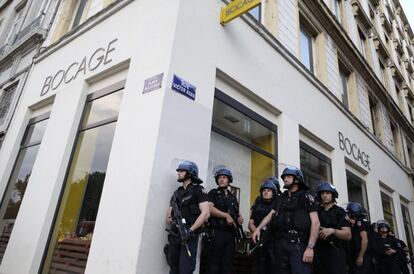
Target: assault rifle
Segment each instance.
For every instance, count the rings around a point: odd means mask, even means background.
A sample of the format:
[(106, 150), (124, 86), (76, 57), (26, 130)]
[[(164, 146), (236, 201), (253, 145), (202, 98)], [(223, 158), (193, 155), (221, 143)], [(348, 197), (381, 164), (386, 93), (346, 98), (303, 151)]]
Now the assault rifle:
[(249, 252), (250, 254), (254, 252), (258, 247), (261, 247), (270, 239), (271, 233), (270, 225), (267, 225), (261, 229), (260, 238), (257, 242), (252, 249), (249, 250)]
[(185, 246), (186, 249), (189, 257), (191, 257), (192, 256), (188, 246), (188, 242), (190, 237), (189, 231), (186, 225), (186, 221), (181, 212), (179, 209), (177, 201), (178, 197), (176, 193), (174, 193), (172, 201), (172, 208), (173, 214), (172, 218), (173, 226), (174, 226), (178, 229), (178, 233), (176, 233), (170, 229), (166, 229), (167, 232), (175, 237), (180, 239), (181, 241), (181, 245)]
[(237, 218), (238, 220), (239, 213), (231, 208), (229, 206), (229, 208), (228, 212), (232, 219), (233, 219), (234, 223), (235, 230), (236, 234), (236, 240), (238, 241), (242, 241), (247, 239), (247, 238), (244, 232), (242, 225), (239, 224)]

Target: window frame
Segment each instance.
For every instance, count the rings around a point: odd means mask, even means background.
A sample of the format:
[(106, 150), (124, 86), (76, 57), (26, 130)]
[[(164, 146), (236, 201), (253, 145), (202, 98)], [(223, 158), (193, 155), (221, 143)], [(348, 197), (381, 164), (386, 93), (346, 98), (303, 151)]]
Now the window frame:
[[(299, 145), (299, 149), (302, 149), (306, 152), (312, 155), (317, 158), (321, 161), (325, 162), (330, 165), (329, 166), (330, 178), (326, 179), (329, 181), (333, 184), (334, 184), (333, 179), (332, 162), (331, 158), (330, 158), (317, 150), (311, 146), (305, 143), (304, 141), (300, 140)], [(299, 151), (300, 154), (300, 150)]]
[(342, 24), (342, 0), (333, 0), (333, 13), (340, 24)]
[[(385, 215), (387, 214), (391, 215), (393, 222), (394, 227), (393, 225), (391, 228), (394, 234), (398, 237), (398, 225), (396, 219), (396, 214), (394, 202), (392, 196), (387, 192), (382, 189), (380, 192), (381, 197), (382, 209), (384, 216), (384, 220), (386, 220)], [(389, 202), (389, 204), (390, 202), (391, 212), (386, 211), (384, 208), (383, 200), (385, 200)]]
[[(347, 192), (348, 190), (348, 179), (349, 179), (355, 182), (361, 186), (362, 191), (362, 195), (363, 203), (361, 204), (363, 207), (367, 212), (367, 216), (368, 220), (370, 216), (369, 201), (368, 197), (367, 186), (366, 181), (359, 176), (354, 173), (348, 169), (346, 169), (346, 174)], [(348, 201), (349, 199), (349, 191), (348, 193)], [(366, 203), (366, 204), (364, 203), (365, 201)]]
[(376, 117), (377, 119), (379, 109), (378, 108), (379, 104), (378, 106), (379, 101), (370, 94), (368, 95), (369, 99), (368, 101), (369, 103), (370, 113), (371, 117), (371, 121), (373, 133), (376, 138), (380, 138), (379, 137), (380, 132), (378, 130), (379, 125), (377, 124)]
[(259, 114), (250, 109), (231, 97), (226, 94), (219, 89), (215, 88), (215, 99), (216, 99), (227, 105), (251, 119), (255, 121), (260, 124), (274, 133), (275, 141), (274, 148), (275, 146), (275, 152), (276, 153), (272, 154), (253, 144), (249, 143), (234, 135), (223, 130), (212, 124), (212, 131), (213, 131), (241, 145), (253, 150), (270, 158), (275, 161), (277, 166), (278, 158), (277, 154), (278, 150), (278, 141), (277, 126)]
[[(49, 231), (45, 245), (43, 251), (41, 262), (39, 265), (38, 273), (43, 273), (43, 272), (48, 254), (50, 245), (58, 216), (65, 191), (66, 187), (66, 183), (70, 174), (71, 166), (76, 152), (77, 144), (79, 140), (81, 132), (87, 130), (82, 127), (82, 122), (86, 114), (86, 108), (88, 103), (99, 98), (116, 92), (125, 88), (126, 79), (119, 81), (114, 83), (92, 93), (87, 95), (82, 111), (82, 115), (76, 132), (76, 136), (72, 144), (72, 148), (69, 160), (67, 163), (65, 174), (63, 177), (63, 183), (61, 187), (58, 199), (55, 207), (54, 208), (54, 212), (52, 220), (50, 224)], [(101, 124), (102, 126), (109, 123)]]
[[(14, 160), (13, 166), (10, 173), (8, 175), (7, 183), (4, 190), (2, 195), (1, 196), (0, 205), (0, 209), (7, 203), (6, 198), (6, 197), (8, 193), (8, 189), (10, 186), (11, 180), (18, 164), (18, 160), (20, 156), (22, 151), (32, 147), (40, 145), (43, 139), (43, 135), (41, 139), (41, 140), (38, 141), (25, 144), (25, 140), (27, 136), (29, 127), (36, 124), (44, 121), (50, 118), (51, 111), (50, 113), (50, 111), (43, 114), (41, 114), (30, 119), (27, 124), (22, 139), (20, 140), (18, 152)], [(36, 156), (34, 160), (33, 165), (33, 167), (35, 163), (37, 158), (37, 153)], [(2, 257), (0, 260), (0, 265), (2, 261)], [(17, 212), (16, 219), (18, 218), (18, 214)], [(21, 199), (22, 200), (24, 199), (24, 195)], [(7, 242), (6, 249), (7, 249), (8, 244)], [(0, 216), (1, 219), (4, 216)]]
[[(299, 38), (300, 57), (300, 61), (303, 66), (310, 72), (315, 75), (314, 52), (314, 37), (308, 29), (302, 24), (301, 23), (299, 30), (300, 40)], [(309, 59), (309, 69), (304, 63), (302, 57), (302, 37), (303, 35), (306, 39), (308, 43), (307, 47)]]
[[(79, 26), (83, 24), (82, 19), (85, 13), (88, 6), (88, 2), (91, 0), (77, 0), (76, 8), (75, 9), (72, 15), (72, 20), (70, 26), (70, 30), (73, 29), (77, 28)], [(81, 8), (82, 6), (82, 10)]]
[[(412, 248), (414, 248), (414, 242), (413, 227), (411, 219), (410, 212), (409, 208), (406, 202), (401, 202), (401, 210), (404, 228), (404, 230), (406, 234), (406, 239), (405, 243), (408, 245), (411, 245), (410, 251), (411, 257), (413, 253), (414, 252)], [(408, 234), (407, 236), (407, 231), (405, 230), (406, 226), (406, 224), (409, 229), (410, 230)], [(407, 221), (405, 217), (404, 210), (407, 214), (408, 219)]]

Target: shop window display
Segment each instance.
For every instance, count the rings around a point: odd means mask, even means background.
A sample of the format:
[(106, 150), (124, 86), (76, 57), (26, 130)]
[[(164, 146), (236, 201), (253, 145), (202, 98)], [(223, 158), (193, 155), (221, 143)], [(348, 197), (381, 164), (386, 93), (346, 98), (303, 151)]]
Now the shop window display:
[(83, 273), (85, 268), (92, 239), (107, 167), (109, 157), (118, 114), (123, 92), (120, 90), (108, 95), (92, 99), (87, 102), (77, 140), (65, 186), (50, 242), (48, 252), (42, 273)]

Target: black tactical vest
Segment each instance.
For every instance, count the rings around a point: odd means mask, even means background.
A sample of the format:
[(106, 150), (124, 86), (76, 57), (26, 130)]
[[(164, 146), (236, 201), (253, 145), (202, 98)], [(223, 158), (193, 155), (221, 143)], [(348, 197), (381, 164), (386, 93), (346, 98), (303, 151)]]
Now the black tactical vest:
[[(344, 226), (344, 218), (345, 214), (342, 209), (337, 206), (338, 205), (334, 205), (330, 209), (326, 211), (321, 205), (321, 207), (318, 211), (318, 215), (321, 227), (338, 229), (342, 226)], [(342, 245), (342, 241), (335, 237), (336, 236), (331, 235), (326, 239), (325, 240), (319, 239), (318, 242), (319, 243), (323, 245), (329, 245), (333, 243), (338, 247)]]
[(191, 226), (195, 221), (197, 219), (201, 212), (199, 208), (199, 203), (195, 194), (196, 188), (202, 187), (198, 185), (192, 185), (188, 187), (187, 186), (187, 190), (181, 189), (176, 190), (173, 197), (177, 197), (178, 206), (181, 212), (181, 213), (186, 220), (188, 226)]
[[(215, 198), (214, 207), (223, 212), (229, 213), (233, 215), (237, 215), (236, 218), (238, 217), (239, 210), (238, 209), (238, 204), (237, 199), (232, 193), (228, 192), (227, 196), (224, 191), (225, 190), (219, 189), (215, 189), (213, 190), (212, 190), (215, 196)], [(212, 225), (217, 228), (225, 229), (229, 229), (233, 230), (234, 229), (233, 225), (229, 226), (224, 218), (211, 217), (210, 220)]]
[(272, 224), (273, 228), (276, 233), (280, 232), (284, 233), (290, 230), (295, 230), (299, 232), (303, 232), (305, 234), (309, 234), (311, 226), (311, 222), (309, 212), (306, 211), (305, 206), (307, 202), (306, 191), (300, 190), (289, 197), (287, 193), (283, 194), (278, 201), (276, 213), (272, 220)]
[(261, 222), (269, 213), (272, 210), (274, 202), (274, 199), (268, 202), (265, 202), (260, 196), (255, 202), (253, 206), (252, 207), (252, 216), (251, 216), (254, 222), (255, 226), (258, 226)]

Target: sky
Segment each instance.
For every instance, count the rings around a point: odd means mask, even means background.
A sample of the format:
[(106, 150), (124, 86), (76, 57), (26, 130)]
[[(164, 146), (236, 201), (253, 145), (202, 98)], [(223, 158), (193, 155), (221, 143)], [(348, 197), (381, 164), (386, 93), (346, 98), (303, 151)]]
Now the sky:
[(400, 0), (400, 4), (401, 4), (403, 9), (410, 24), (412, 30), (414, 31), (414, 0)]

